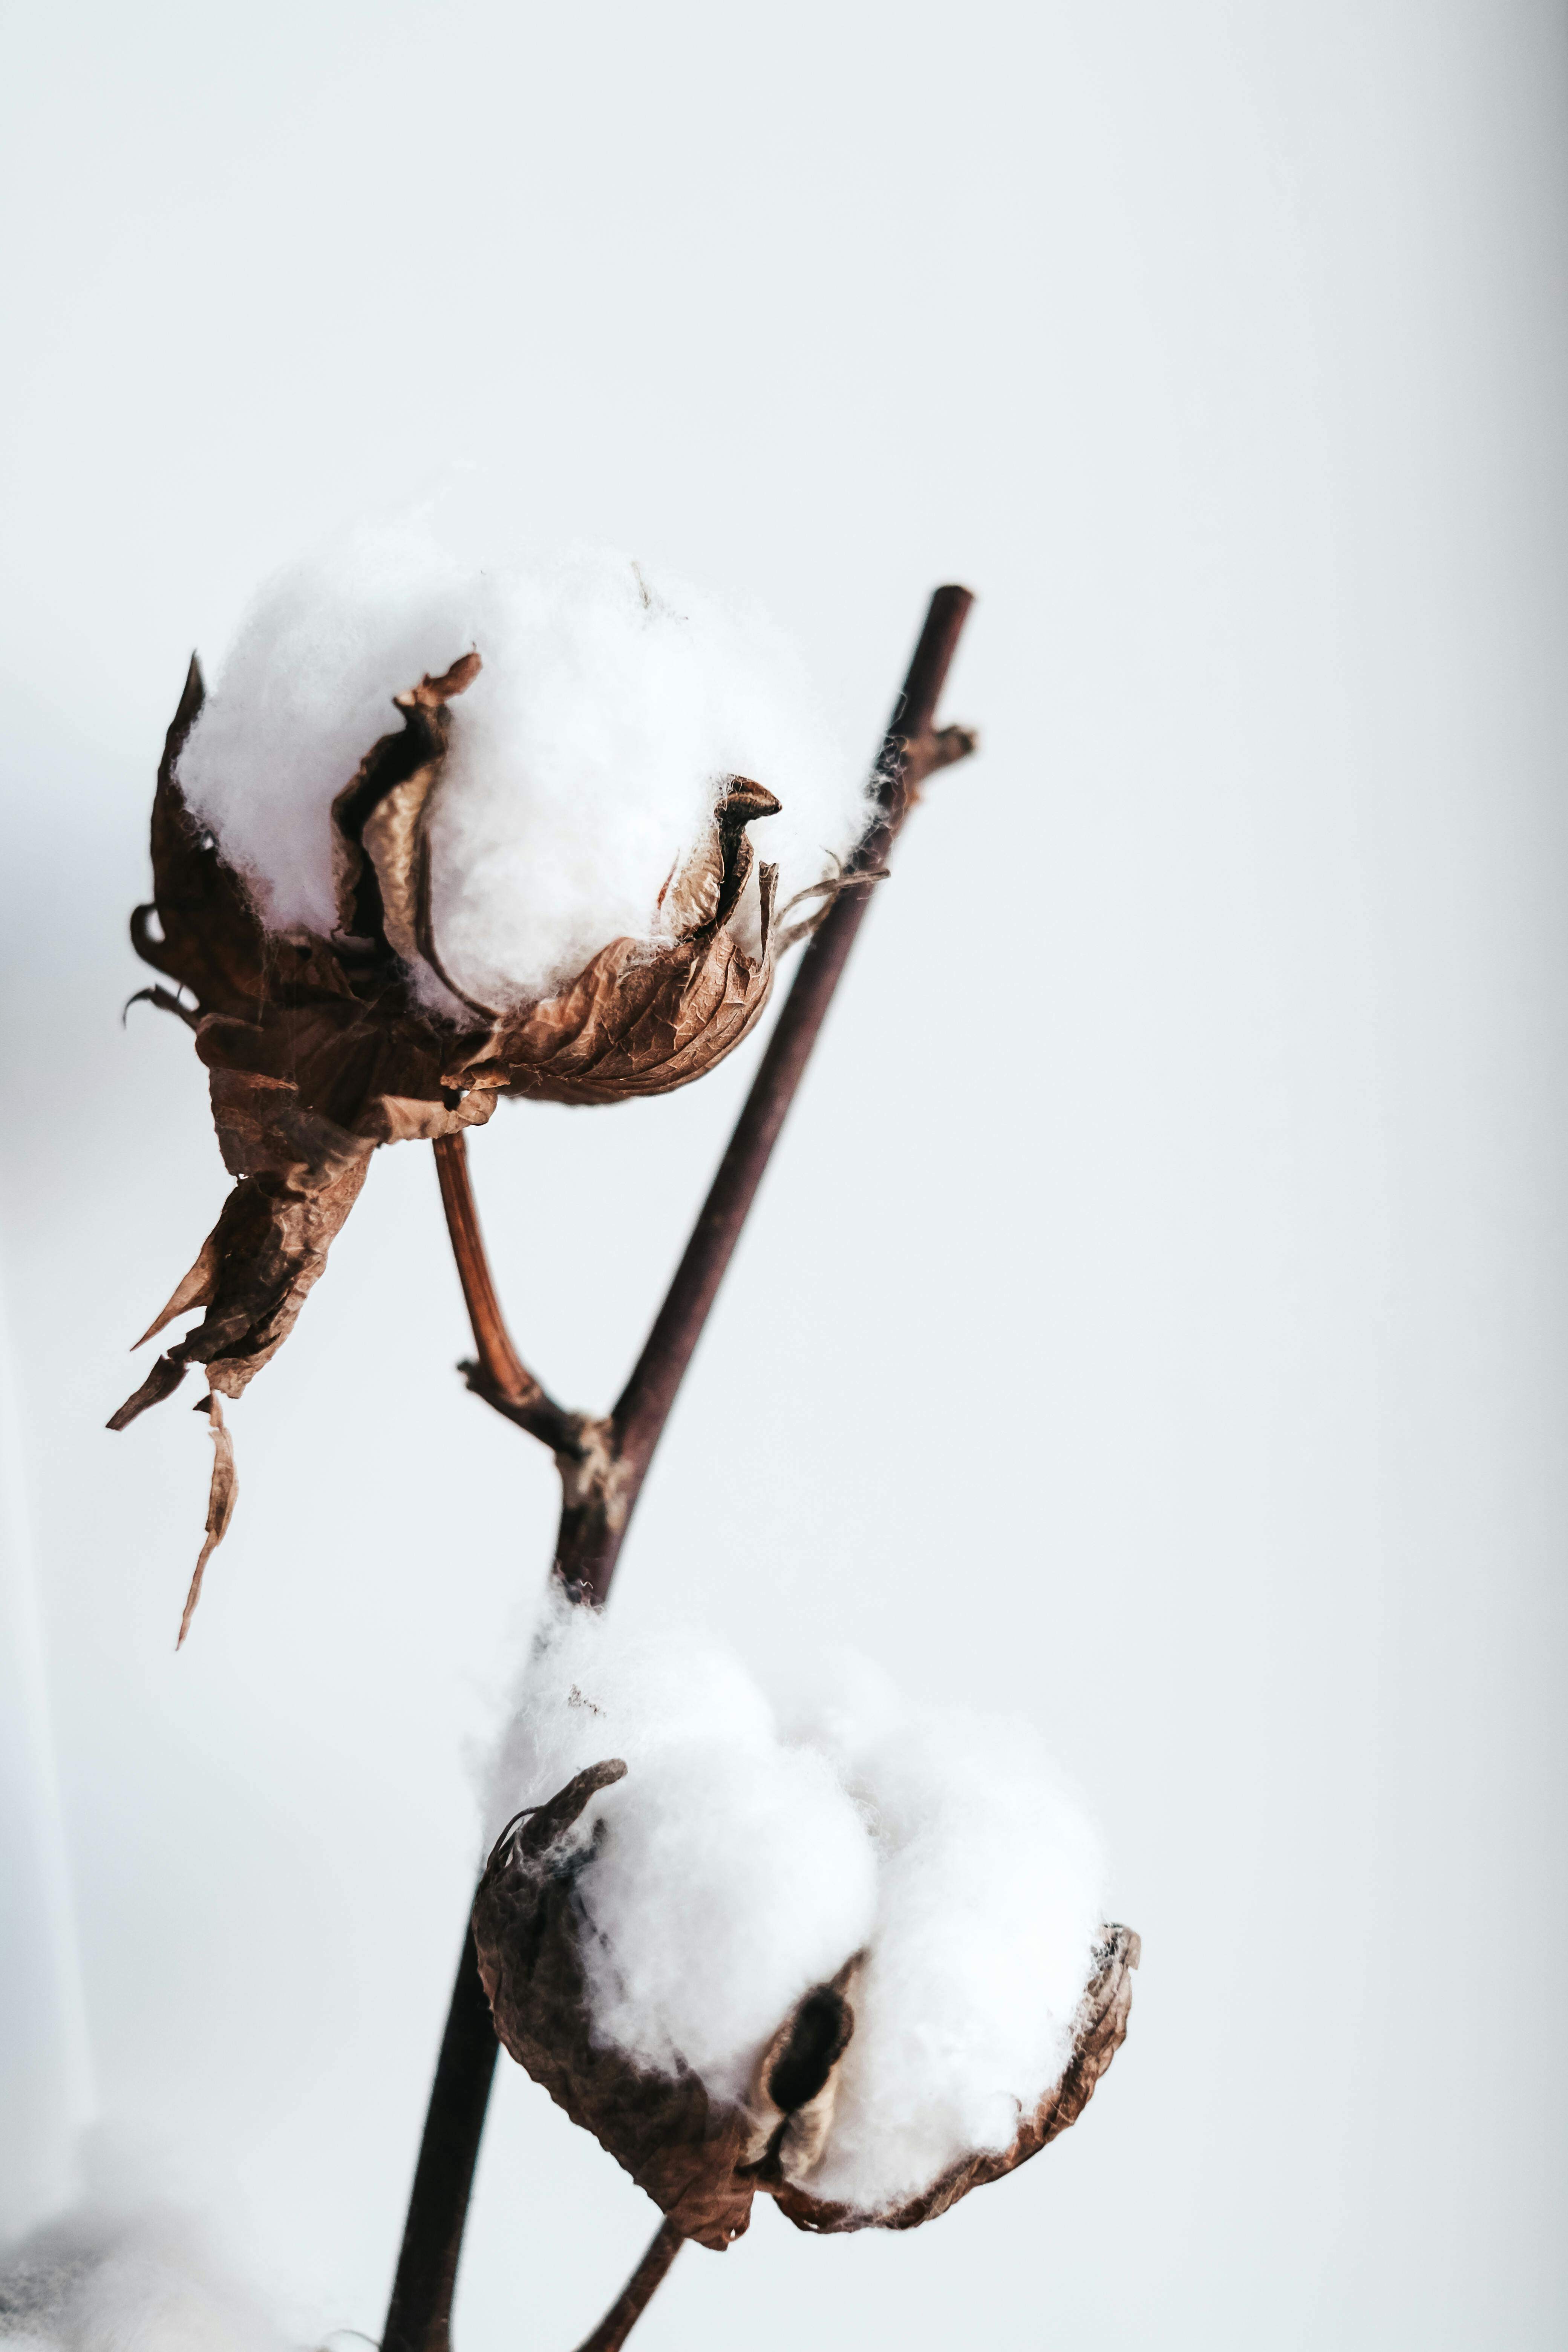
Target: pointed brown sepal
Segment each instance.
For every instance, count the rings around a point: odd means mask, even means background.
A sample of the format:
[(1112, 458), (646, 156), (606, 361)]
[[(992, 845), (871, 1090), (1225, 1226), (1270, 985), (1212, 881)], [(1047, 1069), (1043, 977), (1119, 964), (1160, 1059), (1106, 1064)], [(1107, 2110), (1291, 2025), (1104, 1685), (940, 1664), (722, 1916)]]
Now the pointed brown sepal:
[[(177, 761), (205, 699), (198, 660), (193, 656), (176, 712), (167, 733), (155, 791), (150, 836), (154, 893), (153, 906), (136, 908), (132, 920), (132, 942), (142, 959), (190, 991), (202, 1009), (236, 1010), (257, 1003), (265, 991), (263, 929), (243, 881), (222, 859), (214, 838), (189, 810), (176, 776)], [(155, 914), (162, 936), (154, 940), (150, 919)]]
[(479, 1969), (502, 2045), (570, 2116), (595, 2136), (683, 2234), (721, 2251), (747, 2227), (756, 2185), (736, 2170), (745, 2148), (746, 2119), (739, 2110), (712, 2104), (696, 2074), (656, 2075), (595, 2038), (578, 1938), (582, 1913), (575, 1883), (593, 1865), (594, 1841), (563, 1843), (597, 1788), (621, 1777), (625, 1766), (608, 1759), (577, 1777), (539, 1811), (519, 1834), (510, 1823), (495, 1848), (474, 1904), (473, 1927)]
[(110, 1431), (122, 1431), (143, 1412), (163, 1402), (179, 1387), (185, 1375), (187, 1365), (172, 1353), (160, 1358), (138, 1390), (118, 1409), (105, 1425)]

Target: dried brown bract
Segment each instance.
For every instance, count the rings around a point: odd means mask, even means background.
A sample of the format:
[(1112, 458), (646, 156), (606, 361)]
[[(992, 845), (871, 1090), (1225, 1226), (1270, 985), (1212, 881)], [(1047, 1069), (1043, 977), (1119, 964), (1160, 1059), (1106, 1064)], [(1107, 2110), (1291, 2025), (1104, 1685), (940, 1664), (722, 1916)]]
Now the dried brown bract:
[(592, 1865), (593, 1849), (566, 1837), (597, 1791), (625, 1776), (624, 1761), (610, 1759), (579, 1774), (550, 1802), (503, 1832), (492, 1852), (475, 1901), (473, 1922), (479, 1968), (502, 2044), (574, 2121), (588, 2128), (687, 2236), (721, 2250), (746, 2229), (755, 2183), (739, 2177), (750, 2133), (741, 2113), (713, 2105), (695, 2074), (666, 2077), (639, 2069), (617, 2051), (594, 2042), (579, 1941), (586, 1927), (577, 1890), (577, 1878)]
[(175, 773), (180, 751), (202, 707), (204, 686), (194, 658), (160, 764), (152, 822), (153, 901), (132, 916), (136, 951), (193, 1001), (155, 987), (143, 996), (187, 1020), (208, 1072), (217, 1138), (236, 1185), (200, 1254), (143, 1338), (195, 1307), (203, 1319), (163, 1356), (109, 1424), (119, 1429), (174, 1391), (192, 1363), (205, 1367), (212, 1391), (236, 1398), (287, 1338), (363, 1183), (371, 1153), (382, 1143), (447, 1137), (488, 1119), (501, 1091), (576, 1104), (668, 1091), (701, 1075), (743, 1039), (767, 1003), (775, 959), (773, 868), (757, 867), (757, 919), (744, 939), (735, 919), (754, 863), (746, 826), (780, 805), (762, 786), (737, 776), (720, 793), (709, 834), (673, 871), (661, 896), (658, 940), (612, 940), (554, 995), (518, 1008), (491, 1008), (461, 992), (446, 975), (432, 923), (428, 822), (447, 746), (448, 706), (479, 671), (472, 652), (395, 698), (404, 726), (376, 742), (331, 806), (337, 928), (331, 936), (266, 930), (244, 882), (187, 806)]
[(1072, 2056), (1058, 2084), (1021, 2123), (1014, 2139), (1005, 2150), (978, 2152), (959, 2160), (921, 2193), (892, 2207), (872, 2211), (815, 2198), (797, 2178), (783, 2177), (772, 2190), (784, 2213), (799, 2228), (824, 2234), (870, 2227), (906, 2230), (942, 2214), (973, 2189), (1005, 2176), (1034, 2156), (1078, 2120), (1125, 2037), (1131, 2001), (1131, 1971), (1139, 1966), (1142, 1941), (1134, 1930), (1114, 1924), (1104, 1928), (1097, 1971), (1085, 1993), (1079, 2013)]
[(576, 2122), (591, 2131), (686, 2236), (721, 2250), (745, 2231), (755, 2193), (770, 2193), (796, 2227), (826, 2234), (868, 2227), (910, 2229), (943, 2212), (970, 2190), (1016, 2168), (1079, 2118), (1125, 2035), (1140, 1938), (1121, 1926), (1106, 1928), (1098, 1969), (1079, 2009), (1074, 2052), (1064, 2074), (1005, 2149), (967, 2156), (914, 2198), (873, 2212), (818, 2200), (807, 2186), (831, 2139), (838, 2064), (854, 2034), (857, 1953), (832, 1980), (809, 1990), (760, 2054), (742, 2105), (714, 2103), (694, 2074), (656, 2074), (593, 2037), (583, 1956), (584, 1939), (592, 1933), (580, 1893), (605, 1824), (586, 1842), (568, 1836), (595, 1794), (626, 1775), (625, 1762), (610, 1759), (580, 1773), (548, 1803), (510, 1823), (493, 1848), (474, 1904), (473, 1924), (481, 1976), (502, 2045)]

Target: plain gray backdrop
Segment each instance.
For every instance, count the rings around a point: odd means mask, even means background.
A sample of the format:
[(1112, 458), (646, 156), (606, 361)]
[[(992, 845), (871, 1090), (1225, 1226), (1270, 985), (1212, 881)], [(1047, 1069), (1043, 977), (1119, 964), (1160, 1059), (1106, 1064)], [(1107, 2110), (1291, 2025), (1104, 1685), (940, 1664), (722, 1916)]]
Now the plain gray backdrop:
[[(0, 2228), (22, 2229), (99, 2171), (200, 2207), (300, 2339), (378, 2330), (477, 1848), (472, 1759), (493, 1727), (542, 1588), (554, 1521), (548, 1460), (465, 1394), (451, 1368), (468, 1342), (427, 1150), (384, 1153), (288, 1350), (234, 1412), (242, 1497), (184, 1654), (172, 1639), (201, 1528), (205, 1425), (181, 1402), (110, 1438), (102, 1423), (140, 1375), (125, 1349), (194, 1255), (226, 1190), (189, 1036), (125, 997), (161, 732), (194, 644), (211, 665), (253, 587), (325, 530), (431, 497), (478, 539), (605, 541), (762, 598), (800, 641), (843, 722), (873, 748), (931, 586), (978, 591), (946, 713), (984, 728), (984, 756), (939, 781), (900, 845), (660, 1453), (613, 1605), (640, 1622), (675, 1612), (718, 1628), (767, 1672), (868, 1651), (919, 1692), (1026, 1710), (1091, 1796), (1145, 1946), (1129, 2042), (1083, 2124), (1036, 2164), (910, 2238), (798, 2237), (771, 2211), (725, 2256), (685, 2254), (637, 2339), (673, 2347), (1547, 2352), (1568, 2332), (1563, 2245), (1568, 27), (1548, 0), (71, 5), (6, 14), (0, 151), (7, 221), (1, 1244), (9, 1361), (5, 1448)], [(754, 1066), (755, 1048), (669, 1101), (593, 1113), (506, 1106), (471, 1147), (499, 1276), (521, 1345), (560, 1395), (601, 1408), (616, 1392)], [(460, 2352), (567, 2351), (596, 2318), (657, 2217), (587, 2137), (505, 2062), (485, 2146), (457, 2315)]]

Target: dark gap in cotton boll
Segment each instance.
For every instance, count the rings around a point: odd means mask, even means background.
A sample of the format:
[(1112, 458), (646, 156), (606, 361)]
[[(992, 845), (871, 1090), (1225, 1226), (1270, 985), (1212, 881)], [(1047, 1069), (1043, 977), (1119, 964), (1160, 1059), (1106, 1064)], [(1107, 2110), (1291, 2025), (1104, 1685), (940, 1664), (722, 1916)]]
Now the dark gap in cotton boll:
[(843, 1993), (826, 1984), (806, 1996), (798, 2010), (787, 2046), (771, 2072), (766, 2087), (773, 2103), (786, 2113), (804, 2105), (822, 2091), (834, 2066), (847, 2045), (853, 2028), (853, 2011)]

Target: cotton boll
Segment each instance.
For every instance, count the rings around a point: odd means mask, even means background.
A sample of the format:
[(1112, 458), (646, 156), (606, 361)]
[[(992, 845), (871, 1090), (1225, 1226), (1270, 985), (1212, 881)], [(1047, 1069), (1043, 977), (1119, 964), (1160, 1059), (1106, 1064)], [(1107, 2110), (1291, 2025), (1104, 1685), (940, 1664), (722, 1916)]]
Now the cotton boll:
[(1097, 1836), (1026, 1725), (947, 1711), (910, 1711), (889, 1727), (884, 1693), (879, 1693), (874, 1728), (863, 1742), (839, 1737), (838, 1768), (873, 1829), (879, 1851), (879, 1903), (867, 1963), (855, 1989), (856, 2032), (842, 2064), (833, 2133), (809, 2185), (813, 2195), (873, 2211), (918, 2192), (971, 2151), (1005, 2148), (1021, 2119), (1061, 2077), (1103, 1922), (1103, 1862)]
[(0, 2259), (0, 2342), (11, 2352), (285, 2352), (285, 2339), (245, 2290), (224, 2273), (189, 2218), (168, 2211), (143, 2212), (131, 2219), (89, 2210), (50, 2225)]
[(589, 1764), (623, 1756), (626, 1778), (597, 1795), (573, 1832), (584, 1865), (573, 1880), (584, 1926), (579, 1946), (595, 2037), (661, 2075), (693, 2070), (715, 2102), (740, 2102), (760, 2080), (756, 2063), (807, 1990), (847, 1974), (854, 2031), (837, 2071), (831, 2116), (792, 2180), (819, 2200), (871, 2219), (919, 2196), (973, 2155), (1005, 2151), (1063, 2075), (1103, 1930), (1103, 1864), (1096, 1834), (1026, 1723), (909, 1705), (878, 1667), (850, 1658), (830, 1667), (784, 1730), (741, 1664), (718, 1647), (689, 1635), (621, 1639), (594, 1612), (560, 1607), (533, 1658), (491, 1799), (496, 1820), (550, 1797)]
[(796, 797), (795, 842), (814, 841), (813, 874), (856, 843), (869, 804), (810, 717), (805, 689), (764, 635), (684, 595), (685, 611), (655, 595), (629, 562), (586, 556), (550, 575), (466, 573), (408, 536), (358, 539), (342, 557), (295, 570), (264, 597), (212, 698), (193, 661), (160, 761), (152, 828), (153, 900), (132, 919), (137, 952), (189, 996), (224, 1159), (238, 1181), (221, 1219), (147, 1338), (194, 1303), (205, 1309), (111, 1418), (117, 1429), (169, 1396), (195, 1362), (216, 1393), (235, 1399), (288, 1337), (382, 1144), (447, 1140), (489, 1119), (502, 1091), (574, 1104), (607, 1104), (692, 1084), (742, 1043), (765, 1012), (783, 941), (775, 866), (759, 862), (749, 829), (781, 815), (779, 795), (741, 768), (773, 770)]
[[(659, 893), (678, 860), (699, 842), (724, 778), (747, 775), (784, 803), (758, 832), (758, 856), (779, 866), (781, 900), (819, 879), (855, 846), (871, 814), (864, 775), (835, 741), (794, 653), (762, 616), (725, 606), (683, 582), (655, 580), (625, 554), (584, 551), (553, 564), (470, 570), (419, 533), (369, 531), (276, 579), (250, 614), (182, 755), (179, 775), (187, 797), (252, 884), (268, 923), (330, 934), (335, 923), (329, 807), (374, 741), (393, 726), (392, 698), (476, 647), (484, 667), (452, 713), (449, 749), (429, 813), (431, 917), (444, 967), (466, 994), (504, 1009), (563, 985), (613, 938), (658, 939)], [(433, 1003), (438, 983), (418, 975)]]

